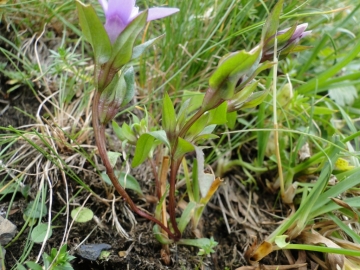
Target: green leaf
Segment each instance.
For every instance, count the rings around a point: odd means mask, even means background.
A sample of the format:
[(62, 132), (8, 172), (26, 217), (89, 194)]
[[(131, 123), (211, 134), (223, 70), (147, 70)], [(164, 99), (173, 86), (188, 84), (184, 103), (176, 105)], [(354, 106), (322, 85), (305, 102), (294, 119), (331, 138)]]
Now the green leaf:
[(266, 43), (270, 38), (276, 34), (278, 28), (280, 15), (281, 13), (284, 0), (281, 0), (277, 2), (267, 19), (264, 25), (262, 32), (262, 42), (264, 42)]
[(161, 131), (155, 131), (143, 134), (140, 136), (136, 144), (135, 152), (134, 157), (132, 163), (132, 167), (136, 167), (140, 165), (142, 163), (148, 158), (151, 151), (157, 144), (155, 141), (155, 139), (163, 143), (170, 149), (170, 144), (167, 138), (166, 134), (164, 130), (159, 130)]
[(155, 139), (154, 137), (148, 134), (142, 134), (139, 138), (136, 145), (134, 157), (132, 163), (132, 167), (136, 167), (138, 166), (146, 160), (149, 156), (149, 154), (152, 149), (155, 145), (154, 143)]
[(172, 244), (173, 242), (173, 240), (171, 240), (164, 235), (160, 230), (160, 228), (156, 223), (153, 227), (153, 234), (158, 242), (165, 245)]
[(41, 204), (40, 202), (32, 201), (27, 205), (27, 206), (24, 212), (24, 215), (31, 218), (40, 218), (45, 216), (46, 214), (47, 216), (47, 208), (45, 204)]
[(235, 127), (236, 122), (237, 118), (237, 112), (235, 111), (233, 112), (231, 112), (227, 113), (227, 125), (229, 129), (234, 129)]
[(174, 156), (175, 159), (179, 159), (181, 158), (187, 153), (191, 152), (195, 150), (195, 147), (189, 142), (179, 137), (177, 147)]
[(135, 135), (130, 126), (125, 123), (124, 122), (121, 128), (120, 128), (118, 124), (114, 121), (112, 121), (112, 126), (116, 135), (119, 139), (119, 140), (123, 141), (127, 140), (133, 143), (136, 142), (137, 139)]
[(201, 248), (208, 246), (213, 246), (213, 247), (217, 245), (217, 242), (213, 240), (215, 239), (204, 238), (201, 238), (197, 239), (180, 239), (177, 243), (177, 244), (182, 245), (186, 245), (193, 246)]
[(124, 106), (128, 104), (133, 98), (135, 94), (135, 75), (133, 67), (131, 65), (124, 73), (124, 78), (126, 86), (126, 89), (121, 106)]
[(261, 91), (253, 93), (247, 100), (241, 108), (242, 109), (248, 108), (252, 108), (255, 107), (263, 102), (267, 96), (270, 88), (263, 91)]
[(252, 74), (258, 67), (259, 62), (261, 57), (261, 46), (257, 46), (259, 47), (249, 52), (242, 50), (231, 54), (225, 57), (225, 59), (220, 63), (218, 67), (212, 75), (209, 80), (210, 87), (213, 89), (221, 89), (225, 92), (220, 96), (224, 99), (228, 99), (232, 97), (230, 93), (232, 89), (226, 89), (223, 87), (230, 87), (235, 86), (237, 82), (243, 75), (248, 74)]
[(189, 129), (185, 137), (187, 140), (191, 140), (201, 133), (205, 128), (208, 124), (209, 117), (209, 113), (205, 113), (198, 119), (195, 122)]
[(160, 130), (158, 131), (154, 131), (147, 133), (157, 139), (159, 141), (163, 143), (170, 149), (170, 143), (167, 138), (166, 132), (164, 130)]
[(52, 235), (52, 231), (51, 226), (49, 232), (48, 230), (48, 224), (46, 223), (42, 223), (34, 227), (34, 228), (31, 233), (31, 240), (36, 243), (41, 243), (45, 241), (51, 237)]
[(164, 129), (168, 135), (175, 135), (176, 123), (176, 116), (174, 107), (170, 98), (167, 92), (166, 91), (163, 99), (162, 118), (162, 125)]
[(16, 265), (16, 270), (27, 270), (24, 266), (18, 263)]
[(267, 69), (270, 69), (275, 63), (276, 62), (266, 61), (262, 63), (261, 63), (251, 75), (239, 85), (236, 87), (235, 92), (238, 93), (239, 91), (243, 91), (244, 87), (246, 87), (258, 74)]
[(280, 235), (276, 237), (275, 240), (276, 245), (280, 248), (281, 248), (281, 249), (286, 247), (289, 243), (286, 242), (286, 239), (289, 237), (286, 235)]
[(89, 208), (83, 207), (77, 207), (71, 211), (71, 216), (76, 222), (83, 223), (90, 221), (93, 217), (94, 214), (93, 213)]
[(233, 111), (237, 111), (240, 109), (253, 93), (256, 90), (258, 83), (257, 81), (254, 82), (244, 87), (243, 89), (236, 93), (232, 99), (228, 101), (228, 109), (231, 113)]
[(217, 125), (216, 124), (213, 124), (206, 126), (199, 134), (198, 136), (204, 135), (208, 135), (212, 133), (215, 129)]
[[(291, 38), (295, 31), (297, 27), (297, 25), (295, 24), (285, 32), (276, 36), (277, 45), (277, 49), (278, 51), (280, 50), (287, 45), (290, 38)], [(274, 46), (275, 40), (275, 38), (273, 38), (265, 45), (270, 46)]]
[(102, 23), (98, 17), (94, 9), (91, 5), (85, 5), (78, 1), (76, 2), (80, 24), (83, 33), (86, 40), (91, 44), (94, 51), (95, 59), (96, 64), (100, 65), (106, 63), (110, 58), (112, 48), (110, 40)]
[(121, 33), (117, 38), (113, 45), (113, 50), (110, 61), (114, 69), (119, 69), (130, 61), (132, 57), (133, 52), (133, 48), (135, 40), (139, 34), (144, 28), (146, 24), (147, 20), (148, 11), (144, 11), (128, 24), (126, 28)]
[(222, 104), (215, 108), (209, 111), (209, 115), (208, 125), (215, 124), (217, 125), (226, 124), (227, 120), (226, 116), (227, 112), (227, 102), (223, 102)]
[(134, 47), (133, 49), (132, 60), (133, 60), (141, 56), (144, 51), (151, 45), (155, 42), (165, 36), (163, 35), (162, 35), (155, 38), (149, 40), (139, 45)]
[(29, 269), (34, 270), (43, 270), (41, 266), (40, 265), (36, 263), (31, 261), (29, 261), (25, 262), (25, 263)]
[(337, 112), (338, 111), (327, 107), (315, 106), (314, 105), (314, 109), (313, 111), (314, 115), (331, 115)]
[[(195, 110), (200, 108), (202, 104), (204, 97), (204, 93), (185, 90), (183, 91), (182, 100), (182, 105), (180, 108), (179, 115), (182, 111), (186, 110), (188, 114)], [(188, 102), (185, 107), (185, 102)]]
[[(121, 186), (126, 189), (130, 189), (135, 191), (136, 192), (141, 195), (143, 195), (141, 188), (136, 178), (133, 176), (124, 172), (117, 170), (114, 171), (114, 172)], [(106, 172), (104, 172), (100, 175), (103, 181), (110, 185), (112, 185), (112, 183)]]
[(107, 155), (109, 159), (112, 169), (113, 168), (115, 167), (117, 160), (121, 155), (121, 153), (109, 151), (107, 151)]
[(178, 224), (178, 227), (181, 233), (184, 231), (187, 225), (192, 217), (192, 213), (194, 208), (196, 207), (196, 203), (192, 201), (193, 202), (189, 202), (182, 214), (180, 220)]

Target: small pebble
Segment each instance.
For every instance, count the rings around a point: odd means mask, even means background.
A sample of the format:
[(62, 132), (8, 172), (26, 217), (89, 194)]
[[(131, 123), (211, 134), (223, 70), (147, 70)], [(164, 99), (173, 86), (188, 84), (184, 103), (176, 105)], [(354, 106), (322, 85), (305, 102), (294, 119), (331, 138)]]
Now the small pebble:
[(86, 245), (81, 245), (77, 250), (77, 254), (86, 259), (94, 261), (100, 256), (102, 250), (106, 250), (111, 248), (112, 247), (108, 244), (90, 244)]

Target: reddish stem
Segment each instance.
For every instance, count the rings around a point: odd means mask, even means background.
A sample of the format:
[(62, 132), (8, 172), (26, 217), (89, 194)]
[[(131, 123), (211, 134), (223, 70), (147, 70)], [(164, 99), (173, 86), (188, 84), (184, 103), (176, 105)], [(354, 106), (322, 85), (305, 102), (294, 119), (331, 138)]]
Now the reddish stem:
[[(175, 208), (176, 208), (175, 195), (176, 178), (181, 161), (183, 157), (181, 157), (177, 159), (174, 158), (178, 144), (178, 140), (176, 139), (173, 147), (171, 155), (170, 178), (169, 202), (169, 210), (170, 220), (174, 230), (176, 236), (180, 239), (181, 237), (181, 233), (177, 226)], [(200, 108), (191, 118), (184, 126), (180, 131), (177, 137), (185, 137), (186, 133), (195, 122), (197, 120), (204, 114), (204, 111)]]
[(163, 223), (152, 216), (140, 210), (135, 204), (125, 190), (119, 183), (117, 177), (116, 177), (109, 160), (107, 154), (105, 140), (105, 127), (103, 124), (99, 125), (99, 115), (98, 106), (101, 93), (96, 91), (93, 101), (92, 114), (93, 126), (97, 148), (98, 148), (99, 154), (103, 162), (106, 169), (106, 172), (118, 193), (122, 196), (129, 205), (132, 211), (140, 216), (145, 218), (155, 223), (160, 226), (164, 230), (165, 230), (170, 238), (176, 241), (179, 240), (177, 233), (172, 233), (169, 228), (164, 225)]

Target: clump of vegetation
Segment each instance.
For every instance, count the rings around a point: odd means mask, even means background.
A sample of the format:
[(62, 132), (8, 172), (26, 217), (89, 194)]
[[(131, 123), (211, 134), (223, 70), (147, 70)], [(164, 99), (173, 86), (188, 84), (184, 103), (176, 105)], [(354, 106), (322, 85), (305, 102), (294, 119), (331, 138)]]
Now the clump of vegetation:
[[(152, 233), (159, 251), (155, 257), (165, 265), (200, 268), (207, 264), (229, 269), (257, 269), (262, 264), (289, 265), (304, 269), (311, 264), (324, 269), (356, 269), (360, 263), (358, 203), (359, 171), (357, 118), (359, 113), (357, 97), (359, 88), (357, 63), (360, 46), (355, 20), (360, 4), (348, 7), (343, 3), (328, 3), (332, 10), (319, 3), (284, 1), (261, 3), (241, 1), (210, 1), (205, 3), (166, 1), (168, 7), (150, 8), (143, 2), (121, 1), (123, 9), (113, 6), (117, 1), (102, 1), (88, 5), (78, 2), (65, 3), (33, 1), (34, 7), (28, 3), (5, 1), (1, 20), (5, 34), (0, 37), (1, 103), (0, 114), (10, 116), (14, 111), (28, 118), (26, 125), (2, 125), (0, 137), (0, 204), (8, 221), (18, 213), (18, 232), (12, 239), (7, 233), (0, 255), (20, 243), (24, 246), (9, 267), (17, 268), (71, 269), (82, 260), (97, 260), (104, 264), (121, 261), (129, 266), (138, 236), (150, 231), (139, 226), (139, 216), (152, 222)], [(105, 240), (101, 247), (114, 247), (106, 256), (90, 256), (78, 247), (94, 247)], [(219, 235), (237, 235), (245, 227), (245, 235), (225, 243)], [(22, 107), (21, 99), (25, 95), (33, 99), (30, 108)], [(186, 249), (171, 253), (176, 246), (197, 246), (197, 251)], [(267, 223), (280, 224), (267, 228), (257, 216), (261, 212)], [(259, 205), (258, 194), (264, 195), (267, 212)], [(211, 220), (223, 228), (220, 233), (205, 220)], [(281, 249), (285, 257), (278, 260), (271, 255)], [(152, 267), (144, 255), (142, 268)], [(247, 247), (238, 239), (245, 239), (250, 243)], [(114, 243), (114, 238), (127, 240)], [(148, 22), (166, 16), (170, 18)], [(110, 232), (118, 235), (105, 237)]]

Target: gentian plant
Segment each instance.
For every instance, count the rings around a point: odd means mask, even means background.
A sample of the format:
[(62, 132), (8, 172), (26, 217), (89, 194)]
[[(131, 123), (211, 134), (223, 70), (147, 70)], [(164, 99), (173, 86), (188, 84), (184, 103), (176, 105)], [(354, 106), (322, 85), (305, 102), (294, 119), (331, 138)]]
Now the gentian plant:
[[(162, 128), (156, 130), (148, 126), (147, 118), (139, 120), (136, 116), (132, 125), (124, 124), (120, 127), (116, 122), (112, 122), (115, 132), (123, 142), (123, 146), (135, 144), (135, 153), (131, 165), (135, 167), (152, 158), (155, 152), (162, 154), (162, 162), (158, 171), (153, 165), (157, 198), (159, 202), (154, 216), (142, 211), (137, 207), (116, 177), (106, 150), (105, 135), (105, 128), (113, 119), (120, 109), (131, 101), (135, 92), (134, 71), (131, 64), (156, 38), (135, 47), (136, 38), (149, 21), (169, 16), (177, 12), (177, 8), (153, 8), (140, 12), (133, 0), (100, 0), (106, 19), (104, 26), (93, 7), (77, 3), (80, 22), (85, 39), (93, 46), (95, 65), (94, 83), (96, 88), (92, 106), (93, 127), (97, 146), (108, 176), (116, 189), (135, 213), (155, 223), (154, 232), (157, 239), (165, 246), (171, 243), (193, 245), (212, 252), (212, 248), (217, 243), (212, 239), (201, 238), (201, 233), (197, 235), (199, 239), (183, 239), (182, 235), (190, 220), (195, 231), (205, 207), (221, 183), (221, 179), (204, 171), (204, 160), (203, 147), (199, 144), (205, 140), (215, 138), (213, 132), (216, 126), (226, 124), (236, 117), (236, 110), (254, 107), (263, 102), (269, 90), (257, 91), (258, 82), (255, 78), (261, 72), (273, 66), (275, 62), (270, 60), (274, 54), (286, 55), (292, 52), (306, 49), (298, 44), (300, 39), (310, 33), (305, 31), (306, 25), (296, 26), (277, 32), (283, 1), (279, 1), (264, 26), (260, 43), (250, 51), (241, 50), (227, 54), (221, 60), (209, 80), (209, 86), (206, 91), (183, 101), (177, 109), (169, 95), (164, 93), (162, 112)], [(176, 217), (176, 185), (179, 168), (183, 165), (187, 191), (189, 200), (180, 218)], [(192, 163), (192, 172), (189, 172), (185, 155), (195, 151), (196, 157)]]

